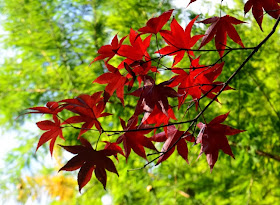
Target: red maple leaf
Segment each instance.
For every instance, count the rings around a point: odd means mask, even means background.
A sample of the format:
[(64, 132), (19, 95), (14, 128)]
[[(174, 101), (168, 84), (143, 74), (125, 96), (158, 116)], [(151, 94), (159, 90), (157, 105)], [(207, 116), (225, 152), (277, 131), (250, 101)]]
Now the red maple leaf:
[(78, 116), (73, 116), (65, 120), (62, 124), (66, 124), (79, 123), (83, 122), (84, 123), (81, 128), (78, 138), (93, 127), (93, 124), (100, 132), (102, 129), (100, 122), (96, 119), (98, 118), (107, 116), (112, 114), (106, 113), (107, 112), (101, 113), (103, 112), (105, 108), (105, 104), (101, 95), (102, 92), (97, 92), (92, 95), (83, 94), (74, 99), (68, 99), (60, 101), (65, 103), (64, 105), (65, 109), (66, 109), (74, 113), (78, 114)]
[(111, 65), (107, 63), (105, 63), (106, 67), (108, 68), (109, 72), (103, 74), (93, 81), (93, 83), (106, 84), (108, 85), (105, 88), (105, 92), (106, 92), (110, 95), (108, 96), (112, 96), (113, 92), (116, 91), (117, 96), (121, 101), (124, 106), (124, 87), (128, 80), (127, 78), (121, 75), (118, 69)]
[(156, 53), (160, 53), (162, 55), (175, 55), (174, 61), (172, 67), (174, 66), (181, 61), (184, 56), (185, 52), (186, 52), (190, 55), (194, 56), (193, 51), (189, 51), (195, 44), (199, 39), (203, 37), (203, 35), (196, 35), (192, 37), (191, 36), (191, 30), (194, 23), (198, 16), (197, 16), (186, 26), (185, 30), (179, 25), (176, 19), (173, 19), (171, 25), (171, 31), (165, 30), (160, 31), (161, 36), (162, 36), (165, 41), (169, 46), (167, 46), (163, 48), (156, 52)]
[(169, 106), (168, 110), (167, 112), (168, 116), (164, 114), (161, 110), (160, 111), (156, 105), (155, 107), (151, 113), (147, 116), (143, 115), (148, 118), (142, 118), (142, 123), (147, 124), (155, 124), (155, 126), (160, 126), (162, 124), (167, 125), (169, 123), (169, 119), (171, 118), (175, 120), (177, 120), (171, 107)]
[(215, 44), (216, 48), (218, 51), (220, 56), (223, 56), (224, 50), (226, 48), (227, 40), (227, 35), (235, 42), (241, 46), (244, 47), (244, 46), (241, 39), (236, 30), (232, 24), (237, 25), (237, 24), (246, 23), (228, 15), (225, 16), (221, 17), (214, 17), (206, 19), (199, 22), (206, 24), (211, 24), (211, 25), (207, 30), (204, 37), (203, 36), (201, 44), (199, 48), (203, 47), (204, 46), (211, 41), (214, 37), (215, 35)]
[(196, 125), (200, 128), (200, 132), (197, 138), (196, 143), (201, 143), (201, 149), (198, 158), (204, 153), (206, 154), (208, 164), (209, 164), (212, 173), (212, 170), (218, 158), (219, 149), (220, 150), (221, 150), (226, 154), (227, 154), (233, 158), (234, 158), (234, 156), (228, 142), (226, 135), (234, 135), (244, 131), (246, 130), (241, 130), (230, 127), (231, 126), (220, 124), (225, 121), (229, 114), (229, 112), (227, 113), (219, 116), (213, 119), (210, 123), (204, 124), (200, 122)]
[(106, 171), (107, 170), (114, 173), (118, 174), (117, 170), (112, 160), (108, 156), (114, 155), (119, 153), (117, 150), (109, 152), (106, 150), (102, 150), (98, 151), (94, 150), (89, 142), (85, 139), (81, 137), (80, 140), (82, 145), (69, 146), (65, 146), (59, 145), (69, 152), (76, 155), (65, 164), (59, 171), (63, 170), (68, 171), (72, 171), (76, 170), (80, 168), (78, 175), (79, 192), (90, 180), (94, 170), (96, 178), (103, 184), (104, 189), (106, 189), (107, 176)]
[(96, 57), (90, 64), (91, 64), (96, 61), (107, 58), (109, 58), (105, 61), (107, 62), (116, 55), (119, 49), (126, 37), (126, 36), (121, 39), (119, 43), (118, 38), (116, 34), (112, 40), (110, 45), (105, 45), (101, 47), (98, 51), (99, 56)]
[(140, 34), (150, 33), (157, 34), (167, 22), (170, 18), (174, 9), (170, 9), (172, 10), (167, 11), (160, 15), (160, 16), (149, 19), (145, 27), (140, 28), (138, 31), (142, 33)]
[(245, 15), (251, 8), (254, 17), (256, 20), (261, 30), (262, 30), (263, 13), (263, 9), (264, 10), (271, 16), (276, 19), (277, 19), (280, 14), (280, 4), (279, 6), (280, 0), (248, 0), (245, 5), (244, 7), (244, 11)]
[(109, 156), (110, 155), (114, 155), (114, 156), (118, 161), (117, 153), (118, 153), (124, 156), (124, 155), (123, 151), (119, 145), (115, 142), (112, 143), (107, 141), (102, 141), (107, 144), (105, 145), (104, 150), (105, 154)]
[[(131, 149), (138, 155), (143, 158), (147, 160), (146, 155), (146, 153), (144, 147), (151, 149), (156, 150), (156, 149), (150, 139), (145, 136), (145, 134), (147, 134), (152, 131), (152, 129), (146, 130), (142, 130), (140, 129), (148, 127), (146, 126), (136, 126), (137, 124), (137, 117), (133, 117), (128, 121), (127, 126), (125, 122), (125, 121), (120, 118), (120, 121), (124, 131), (128, 131), (119, 137), (116, 142), (119, 143), (123, 142), (126, 160), (129, 156), (130, 155)], [(130, 130), (136, 130), (139, 129), (139, 131), (136, 131), (130, 132)]]
[(33, 110), (35, 111), (31, 111), (25, 114), (33, 113), (44, 114), (51, 114), (55, 115), (63, 110), (65, 108), (58, 106), (60, 105), (56, 102), (48, 102), (46, 105), (46, 107), (36, 107), (28, 108), (29, 110)]
[(124, 62), (128, 64), (129, 65), (135, 62), (136, 61), (137, 62), (143, 60), (143, 57), (148, 56), (147, 49), (149, 47), (151, 38), (151, 35), (150, 35), (143, 40), (139, 36), (137, 32), (132, 29), (131, 28), (129, 36), (130, 44), (132, 45), (122, 45), (118, 51), (118, 55), (128, 58), (122, 62), (118, 67), (119, 69), (124, 67)]
[[(166, 160), (167, 160), (174, 151), (176, 146), (179, 154), (188, 164), (188, 149), (186, 141), (193, 142), (195, 141), (195, 139), (191, 133), (177, 130), (175, 126), (173, 125), (167, 127), (167, 132), (162, 132), (157, 134), (150, 138), (152, 141), (159, 142), (165, 142), (161, 150), (161, 153), (165, 153), (161, 156), (160, 156), (158, 160), (156, 165), (157, 165)], [(177, 143), (176, 144), (176, 145), (173, 144)]]
[(60, 121), (54, 114), (53, 117), (54, 122), (53, 122), (49, 120), (40, 121), (36, 123), (39, 129), (40, 128), (42, 130), (46, 130), (46, 132), (42, 134), (42, 135), (39, 140), (36, 150), (37, 151), (40, 146), (41, 146), (48, 141), (51, 140), (49, 147), (49, 149), (52, 156), (54, 144), (58, 136), (62, 139), (64, 139), (62, 131), (62, 129)]
[(192, 3), (196, 1), (197, 0), (190, 0), (189, 5), (188, 3), (187, 7)]
[(176, 92), (176, 91), (169, 87), (166, 87), (174, 80), (169, 81), (165, 81), (157, 85), (155, 83), (152, 77), (148, 76), (145, 76), (144, 82), (144, 86), (136, 90), (130, 94), (135, 96), (140, 97), (137, 104), (135, 111), (135, 115), (138, 115), (144, 112), (146, 112), (143, 119), (147, 119), (149, 116), (157, 105), (158, 110), (168, 116), (167, 112), (169, 108), (168, 97), (172, 97), (172, 98), (181, 96)]
[[(199, 58), (198, 58), (191, 61), (191, 65), (192, 69), (190, 69), (189, 73), (185, 72), (184, 70), (175, 68), (171, 71), (179, 75), (174, 76), (173, 81), (169, 86), (173, 87), (178, 85), (178, 94), (181, 94), (178, 98), (179, 102), (179, 109), (189, 94), (195, 100), (199, 100), (202, 94), (207, 94), (206, 96), (211, 99), (215, 98), (215, 93), (219, 92), (223, 85), (223, 82), (214, 82), (221, 73), (225, 62), (215, 64), (214, 66), (205, 66), (199, 64)], [(226, 90), (233, 89), (228, 86), (224, 89)]]

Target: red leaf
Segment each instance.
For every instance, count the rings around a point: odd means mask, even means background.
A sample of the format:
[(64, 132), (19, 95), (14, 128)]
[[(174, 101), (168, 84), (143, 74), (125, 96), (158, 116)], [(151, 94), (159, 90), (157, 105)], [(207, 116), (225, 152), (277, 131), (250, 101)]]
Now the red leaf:
[(248, 0), (245, 5), (244, 7), (244, 11), (245, 15), (251, 8), (254, 17), (256, 20), (261, 30), (262, 30), (263, 12), (264, 9), (266, 12), (267, 13), (274, 18), (277, 19), (280, 14), (280, 4), (279, 6), (280, 0)]
[[(167, 132), (165, 132), (159, 133), (150, 138), (152, 141), (161, 142), (165, 141), (165, 142), (161, 150), (162, 153), (165, 153), (157, 160), (157, 165), (164, 161), (168, 159), (174, 151), (176, 146), (180, 157), (181, 156), (188, 164), (188, 149), (186, 141), (194, 142), (195, 141), (193, 136), (188, 132), (181, 131), (177, 130), (175, 126), (174, 125), (172, 126), (168, 126), (167, 128)], [(174, 144), (177, 142), (175, 146)]]
[[(201, 95), (208, 93), (207, 96), (208, 98), (212, 99), (215, 97), (215, 93), (219, 92), (223, 84), (220, 82), (213, 82), (221, 73), (225, 62), (218, 64), (218, 63), (213, 66), (205, 66), (199, 64), (199, 58), (192, 60), (191, 67), (194, 69), (190, 69), (189, 73), (188, 73), (181, 69), (171, 70), (175, 73), (180, 74), (173, 77), (173, 82), (169, 86), (173, 87), (178, 85), (178, 94), (181, 94), (178, 98), (179, 102), (179, 108), (184, 102), (189, 94), (194, 100), (200, 99)], [(231, 89), (229, 85), (225, 90)]]
[(155, 124), (155, 126), (159, 126), (163, 124), (165, 125), (169, 123), (169, 119), (171, 118), (175, 120), (177, 120), (171, 107), (169, 106), (167, 113), (169, 115), (165, 115), (161, 110), (160, 111), (156, 105), (154, 109), (151, 113), (146, 112), (144, 115), (143, 120), (142, 118), (142, 123), (147, 124)]
[(221, 17), (214, 17), (206, 19), (199, 22), (206, 24), (211, 24), (211, 25), (207, 30), (204, 37), (203, 36), (201, 44), (199, 48), (203, 47), (204, 46), (211, 41), (214, 37), (215, 35), (215, 44), (216, 48), (221, 56), (223, 56), (224, 50), (226, 47), (227, 39), (227, 35), (235, 42), (241, 46), (244, 47), (243, 43), (235, 29), (232, 24), (237, 25), (237, 24), (246, 23), (228, 15), (225, 16)]
[(128, 80), (127, 78), (121, 75), (118, 69), (107, 63), (105, 63), (106, 66), (110, 72), (105, 73), (103, 74), (93, 81), (93, 83), (106, 84), (108, 85), (105, 87), (105, 91), (110, 95), (108, 96), (112, 96), (113, 92), (116, 91), (117, 96), (121, 101), (124, 106), (124, 99), (123, 101), (124, 95), (124, 87)]
[(178, 23), (176, 19), (173, 19), (171, 25), (171, 31), (163, 30), (159, 32), (168, 45), (155, 53), (159, 53), (162, 55), (175, 55), (174, 61), (172, 67), (174, 66), (181, 61), (184, 56), (185, 52), (187, 52), (189, 56), (190, 55), (194, 56), (194, 55), (192, 51), (188, 51), (188, 49), (191, 49), (195, 44), (203, 35), (196, 35), (192, 37), (191, 36), (191, 30), (194, 23), (198, 16), (196, 16), (186, 27), (184, 30)]
[[(142, 87), (138, 89), (130, 94), (135, 96), (140, 97), (140, 98), (136, 107), (135, 114), (137, 116), (143, 112), (147, 112), (149, 116), (155, 108), (157, 105), (158, 110), (168, 116), (169, 103), (167, 98), (170, 97), (175, 98), (173, 97), (178, 97), (180, 96), (176, 91), (171, 88), (165, 85), (169, 85), (172, 81), (166, 81), (156, 85), (153, 79), (149, 76), (145, 76), (144, 83), (144, 87)], [(144, 119), (148, 119), (146, 115)]]
[[(90, 163), (87, 163), (87, 162), (83, 164), (78, 174), (78, 180), (79, 190), (81, 193), (81, 190), (90, 180), (91, 179), (93, 170), (95, 169), (96, 172), (95, 166)], [(106, 179), (105, 181), (105, 186), (106, 184)], [(105, 187), (103, 183), (104, 188), (105, 190)], [(106, 173), (104, 169), (105, 175)], [(97, 178), (99, 177), (97, 176), (96, 176)]]
[(197, 0), (190, 0), (189, 5), (188, 3), (187, 7), (192, 3), (196, 1)]
[(143, 40), (139, 36), (137, 32), (132, 29), (131, 28), (129, 36), (130, 42), (131, 45), (122, 45), (118, 51), (118, 55), (128, 58), (118, 67), (121, 68), (123, 67), (123, 63), (125, 62), (130, 65), (132, 63), (135, 61), (143, 60), (143, 57), (147, 55), (148, 55), (147, 50), (148, 46), (149, 48), (151, 37), (151, 35), (150, 35)]
[(107, 141), (102, 141), (106, 143), (106, 144), (103, 151), (106, 155), (107, 156), (115, 155), (113, 156), (118, 160), (117, 154), (120, 154), (124, 156), (123, 150), (122, 150), (120, 146), (118, 146), (118, 144), (114, 142), (114, 143), (109, 142)]
[[(128, 132), (127, 132), (122, 135), (117, 139), (117, 143), (119, 143), (123, 142), (126, 160), (129, 156), (130, 155), (131, 149), (138, 155), (143, 158), (147, 160), (146, 155), (144, 148), (145, 147), (150, 149), (157, 150), (156, 149), (150, 139), (145, 136), (145, 134), (146, 134), (152, 131), (153, 130), (140, 130), (144, 127), (142, 126), (138, 127), (137, 124), (137, 118), (133, 118), (128, 121), (127, 126), (121, 118), (120, 120), (124, 130)], [(130, 132), (128, 131), (131, 130), (136, 130), (139, 129), (139, 131)]]
[(58, 106), (60, 105), (56, 102), (48, 102), (46, 105), (46, 107), (37, 107), (27, 108), (30, 110), (35, 110), (27, 113), (26, 114), (32, 113), (45, 114), (51, 114), (55, 115), (63, 110), (65, 108)]
[(103, 113), (103, 112), (105, 108), (105, 104), (101, 95), (102, 92), (97, 92), (90, 96), (85, 94), (81, 95), (74, 99), (69, 99), (63, 100), (60, 102), (64, 102), (64, 108), (74, 113), (78, 114), (78, 116), (74, 116), (69, 118), (65, 120), (62, 124), (66, 124), (79, 123), (83, 122), (83, 124), (80, 132), (78, 138), (83, 134), (89, 130), (94, 126), (100, 131), (102, 130), (102, 129), (101, 125), (97, 119), (97, 118), (102, 117), (104, 117), (110, 115), (109, 113)]
[(167, 22), (170, 18), (174, 9), (167, 11), (162, 14), (158, 17), (155, 17), (148, 20), (145, 27), (140, 28), (138, 31), (142, 33), (140, 34), (150, 33), (157, 34)]
[(106, 189), (106, 183), (107, 179), (106, 170), (118, 174), (115, 166), (111, 159), (107, 157), (111, 155), (106, 151), (102, 150), (98, 151), (94, 150), (89, 142), (85, 139), (81, 137), (80, 139), (83, 145), (69, 146), (61, 146), (66, 150), (77, 155), (68, 161), (59, 171), (63, 170), (68, 171), (72, 171), (80, 168), (78, 175), (78, 179), (79, 191), (90, 181), (92, 174), (93, 170), (95, 170), (95, 175), (98, 180), (103, 184), (104, 189)]
[(49, 148), (51, 154), (52, 156), (54, 144), (58, 136), (62, 139), (64, 139), (62, 132), (62, 129), (60, 121), (56, 116), (53, 116), (53, 118), (54, 122), (53, 122), (49, 120), (41, 121), (36, 123), (39, 129), (40, 128), (42, 130), (48, 130), (44, 133), (43, 133), (39, 140), (36, 150), (37, 151), (40, 146), (41, 146), (48, 141), (51, 140)]
[(117, 54), (119, 49), (126, 37), (126, 36), (121, 39), (119, 43), (117, 35), (115, 35), (110, 45), (105, 45), (103, 46), (98, 50), (99, 56), (96, 57), (90, 64), (91, 64), (96, 61), (107, 58), (109, 58), (105, 61), (107, 62)]
[(206, 154), (208, 164), (209, 164), (212, 173), (212, 170), (218, 158), (219, 149), (220, 150), (221, 150), (226, 154), (230, 155), (233, 159), (235, 157), (234, 156), (228, 142), (226, 135), (232, 135), (237, 134), (241, 132), (244, 132), (246, 130), (241, 130), (235, 129), (229, 126), (221, 124), (220, 123), (224, 122), (227, 117), (229, 113), (223, 115), (221, 115), (213, 119), (210, 123), (206, 124), (201, 123), (201, 122), (197, 125), (201, 130), (197, 138), (196, 143), (201, 143), (201, 150), (199, 155), (198, 158), (204, 153)]

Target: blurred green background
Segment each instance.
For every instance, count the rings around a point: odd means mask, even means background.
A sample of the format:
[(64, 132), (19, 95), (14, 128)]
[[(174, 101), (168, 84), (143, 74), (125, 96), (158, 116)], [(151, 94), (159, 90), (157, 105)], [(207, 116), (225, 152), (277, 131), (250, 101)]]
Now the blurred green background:
[[(183, 1), (151, 0), (127, 1), (109, 0), (0, 0), (1, 23), (0, 100), (1, 146), (14, 147), (8, 152), (1, 152), (0, 181), (0, 196), (2, 204), (105, 204), (112, 200), (112, 204), (120, 205), (129, 204), (280, 204), (280, 142), (279, 138), (280, 128), (279, 80), (280, 54), (279, 50), (280, 40), (279, 32), (273, 36), (259, 52), (254, 56), (230, 85), (237, 90), (225, 92), (219, 97), (221, 104), (215, 103), (204, 113), (208, 122), (216, 116), (231, 111), (226, 123), (236, 128), (248, 131), (228, 138), (235, 156), (235, 160), (220, 152), (219, 159), (211, 174), (204, 154), (197, 162), (200, 146), (189, 147), (189, 165), (179, 156), (175, 154), (159, 166), (135, 171), (127, 172), (128, 169), (142, 167), (145, 162), (133, 153), (126, 164), (124, 157), (120, 157), (119, 164), (115, 161), (120, 177), (108, 173), (107, 191), (103, 190), (102, 186), (94, 176), (80, 195), (76, 180), (77, 172), (69, 173), (57, 173), (58, 169), (71, 157), (56, 147), (52, 159), (48, 153), (48, 145), (44, 146), (34, 155), (40, 133), (34, 123), (45, 118), (41, 116), (22, 115), (27, 107), (42, 106), (47, 102), (74, 97), (82, 93), (91, 93), (101, 90), (105, 87), (91, 82), (105, 71), (101, 61), (89, 66), (101, 46), (109, 43), (115, 34), (121, 37), (129, 33), (130, 28), (137, 29), (143, 26), (148, 19), (172, 8), (176, 8), (174, 14), (184, 26), (199, 13), (199, 20), (209, 17), (209, 12), (229, 14), (249, 23), (236, 26), (246, 47), (256, 46), (270, 31), (275, 20), (265, 15), (263, 24), (264, 32), (261, 32), (251, 13), (244, 18), (243, 9), (244, 3), (240, 0), (235, 0), (233, 4), (227, 0), (222, 6), (201, 0), (186, 8), (188, 1)], [(237, 51), (231, 53), (224, 59), (226, 63), (220, 80), (227, 80), (251, 51)], [(115, 114), (110, 119), (114, 129), (120, 129), (118, 116), (127, 120), (134, 111), (127, 106), (124, 111), (118, 98), (112, 97), (113, 104), (106, 110)], [(66, 142), (57, 141), (68, 145), (77, 143), (77, 130), (65, 129)], [(200, 53), (202, 61), (206, 64), (211, 64), (218, 59), (217, 53)], [(204, 34), (206, 27), (200, 24), (195, 24), (193, 34)], [(136, 105), (135, 99), (127, 97), (126, 105)], [(163, 79), (169, 78), (171, 73), (163, 72)], [(88, 133), (89, 139), (95, 140), (95, 133)], [(230, 39), (228, 46), (237, 47)], [(177, 118), (181, 119), (182, 113), (175, 112)], [(215, 48), (212, 41), (206, 48)], [(109, 123), (101, 120), (101, 125)], [(179, 66), (188, 66), (182, 62)], [(153, 49), (157, 45), (151, 44)]]

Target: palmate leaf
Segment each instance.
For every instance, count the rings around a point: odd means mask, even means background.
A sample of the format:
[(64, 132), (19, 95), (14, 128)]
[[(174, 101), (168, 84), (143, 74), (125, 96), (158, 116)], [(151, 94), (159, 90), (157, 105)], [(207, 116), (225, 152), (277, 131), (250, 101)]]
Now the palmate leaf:
[(161, 156), (160, 156), (156, 164), (158, 165), (159, 164), (166, 160), (171, 156), (177, 146), (177, 150), (180, 156), (188, 163), (188, 152), (187, 141), (192, 142), (196, 141), (192, 134), (188, 132), (181, 131), (177, 130), (175, 126), (173, 125), (167, 127), (167, 132), (162, 132), (157, 134), (150, 138), (152, 141), (159, 142), (165, 142), (161, 150), (162, 153), (165, 153)]
[(228, 117), (229, 113), (225, 113), (227, 114), (221, 115), (213, 119), (210, 123), (204, 124), (200, 122), (197, 125), (201, 130), (197, 138), (196, 143), (201, 143), (201, 149), (198, 158), (204, 153), (206, 154), (208, 164), (209, 164), (211, 172), (218, 158), (219, 150), (221, 150), (226, 154), (230, 155), (233, 159), (235, 157), (234, 156), (228, 142), (226, 135), (233, 135), (246, 131), (233, 128), (227, 125), (220, 124), (226, 121), (224, 120)]
[(53, 114), (53, 118), (54, 122), (49, 120), (40, 121), (36, 123), (39, 129), (40, 128), (42, 130), (46, 130), (46, 132), (42, 134), (42, 135), (39, 140), (36, 150), (37, 151), (39, 147), (40, 147), (45, 143), (50, 140), (51, 140), (49, 147), (49, 148), (51, 155), (52, 155), (55, 142), (58, 136), (62, 139), (64, 139), (62, 131), (63, 128), (59, 119), (54, 115)]
[(78, 114), (77, 116), (73, 116), (65, 120), (62, 124), (64, 124), (83, 123), (78, 138), (83, 134), (89, 130), (94, 126), (101, 132), (102, 132), (102, 128), (100, 122), (96, 119), (101, 117), (105, 117), (112, 114), (110, 114), (105, 112), (103, 112), (105, 108), (105, 103), (102, 97), (101, 96), (102, 92), (97, 92), (91, 95), (84, 94), (77, 97), (78, 98), (62, 100), (64, 108), (74, 113)]
[(138, 31), (142, 34), (150, 33), (157, 34), (167, 22), (170, 18), (174, 9), (172, 9), (170, 10), (165, 12), (158, 17), (155, 17), (148, 20), (145, 27), (140, 28)]
[[(123, 143), (125, 154), (127, 160), (131, 152), (131, 149), (138, 155), (143, 158), (147, 160), (146, 155), (146, 153), (144, 147), (157, 151), (150, 139), (145, 136), (147, 134), (152, 131), (152, 129), (146, 130), (142, 130), (140, 129), (148, 127), (143, 125), (141, 126), (136, 126), (137, 124), (137, 117), (133, 117), (128, 121), (127, 126), (124, 120), (120, 118), (120, 121), (124, 131), (129, 131), (127, 132), (126, 132), (118, 138), (116, 142), (119, 144), (119, 143)], [(128, 132), (131, 130), (136, 130), (139, 129), (139, 131)]]
[(103, 184), (104, 189), (106, 189), (107, 176), (106, 171), (107, 170), (114, 173), (118, 174), (117, 170), (112, 160), (107, 156), (115, 155), (118, 153), (122, 154), (120, 150), (115, 148), (109, 150), (108, 152), (109, 148), (102, 150), (98, 151), (94, 150), (89, 142), (85, 139), (81, 137), (80, 140), (82, 145), (69, 146), (65, 146), (59, 145), (69, 152), (76, 155), (65, 164), (59, 171), (72, 171), (76, 170), (80, 168), (78, 175), (78, 179), (79, 191), (90, 181), (92, 174), (93, 170), (95, 171), (95, 175), (98, 180)]
[(260, 28), (262, 31), (262, 24), (264, 12), (262, 11), (264, 11), (271, 16), (276, 19), (277, 19), (280, 14), (280, 0), (248, 0), (244, 6), (244, 12), (245, 14), (250, 10), (252, 9), (252, 13)]
[(163, 38), (168, 45), (168, 46), (165, 47), (156, 52), (162, 55), (171, 55), (171, 56), (175, 55), (174, 61), (172, 67), (174, 66), (182, 60), (184, 56), (185, 52), (189, 55), (195, 56), (194, 55), (193, 51), (183, 50), (186, 49), (191, 49), (199, 39), (203, 37), (203, 35), (196, 35), (192, 37), (191, 36), (191, 31), (194, 23), (198, 16), (196, 16), (186, 27), (184, 30), (179, 24), (176, 19), (173, 19), (171, 23), (171, 31), (165, 30), (160, 31), (160, 33)]
[[(198, 59), (191, 60), (191, 69), (188, 73), (182, 69), (176, 68), (171, 70), (178, 75), (173, 77), (173, 82), (168, 86), (173, 87), (178, 86), (178, 94), (181, 94), (178, 98), (179, 102), (179, 109), (189, 95), (197, 102), (200, 98), (202, 94), (206, 94), (206, 97), (213, 99), (223, 86), (223, 83), (219, 82), (220, 81), (215, 81), (221, 73), (225, 62), (215, 64), (214, 66), (206, 66), (198, 64), (200, 58), (196, 58)], [(224, 89), (227, 90), (232, 89), (229, 85)], [(218, 99), (215, 100), (218, 101)]]
[[(93, 83), (106, 84), (105, 91), (106, 92), (109, 94), (109, 97), (112, 96), (113, 92), (116, 91), (117, 96), (121, 101), (124, 106), (124, 87), (128, 81), (128, 79), (120, 74), (119, 70), (113, 66), (107, 63), (105, 63), (105, 64), (109, 71), (103, 74), (93, 81)], [(107, 98), (106, 101), (108, 100)]]
[(204, 37), (203, 36), (201, 44), (199, 48), (203, 47), (204, 46), (208, 43), (215, 37), (215, 44), (216, 48), (218, 51), (220, 56), (223, 56), (224, 50), (226, 48), (227, 40), (227, 35), (236, 43), (243, 47), (245, 47), (244, 46), (240, 37), (236, 30), (232, 24), (237, 25), (237, 24), (246, 23), (228, 15), (226, 15), (222, 17), (212, 17), (199, 22), (206, 24), (211, 24), (211, 25), (207, 30)]
[(99, 56), (96, 57), (91, 63), (91, 64), (96, 61), (100, 60), (105, 59), (107, 58), (106, 62), (107, 62), (117, 54), (119, 49), (126, 37), (126, 36), (121, 39), (119, 43), (119, 41), (117, 35), (115, 35), (110, 45), (105, 45), (101, 47), (98, 51)]
[(147, 50), (150, 44), (151, 38), (152, 35), (150, 35), (143, 40), (142, 39), (136, 31), (132, 29), (130, 29), (129, 39), (130, 41), (130, 45), (122, 45), (118, 51), (118, 55), (122, 56), (126, 58), (118, 67), (120, 69), (124, 67), (124, 63), (127, 63), (128, 65), (132, 64), (136, 62), (142, 61), (145, 56), (149, 56)]
[(198, 0), (190, 0), (190, 1), (187, 7), (192, 3)]
[(31, 114), (29, 113), (34, 114), (32, 113), (37, 114), (51, 114), (55, 115), (62, 111), (64, 108), (60, 106), (59, 105), (57, 102), (48, 102), (45, 107), (35, 107), (29, 108), (27, 109), (32, 110), (32, 111), (25, 113), (27, 114)]
[(173, 80), (173, 79), (169, 81), (165, 81), (157, 85), (155, 83), (152, 77), (148, 76), (145, 76), (144, 81), (144, 86), (138, 89), (130, 94), (131, 95), (139, 97), (139, 98), (135, 111), (135, 115), (137, 116), (144, 112), (145, 112), (144, 119), (145, 121), (157, 106), (159, 111), (167, 116), (168, 116), (169, 103), (168, 102), (168, 97), (175, 98), (173, 97), (178, 97), (180, 96), (175, 90), (168, 86)]

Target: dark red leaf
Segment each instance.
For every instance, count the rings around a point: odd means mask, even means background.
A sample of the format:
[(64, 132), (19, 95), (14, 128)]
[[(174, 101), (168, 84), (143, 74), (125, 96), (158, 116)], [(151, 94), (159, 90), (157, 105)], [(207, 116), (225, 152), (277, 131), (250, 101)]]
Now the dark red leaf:
[[(135, 114), (137, 116), (142, 113), (145, 112), (149, 114), (152, 113), (156, 106), (160, 112), (166, 114), (164, 115), (169, 116), (168, 113), (169, 108), (168, 97), (175, 98), (173, 97), (178, 97), (180, 96), (176, 91), (171, 88), (165, 85), (169, 85), (172, 81), (166, 81), (156, 85), (154, 81), (150, 76), (146, 76), (144, 80), (144, 87), (142, 87), (138, 89), (130, 94), (135, 96), (140, 97), (140, 98), (136, 107)], [(145, 120), (149, 117), (145, 115), (144, 120)]]
[(251, 8), (254, 17), (256, 20), (261, 30), (262, 30), (262, 26), (263, 16), (264, 15), (263, 10), (268, 14), (274, 18), (277, 19), (280, 14), (280, 4), (279, 6), (280, 0), (248, 0), (245, 5), (244, 7), (244, 11), (245, 15)]
[[(150, 139), (144, 135), (152, 131), (152, 129), (148, 130), (142, 130), (140, 129), (144, 127), (142, 126), (136, 126), (137, 124), (137, 118), (134, 118), (129, 120), (127, 125), (125, 125), (123, 121), (122, 126), (123, 124), (123, 129), (128, 131), (131, 130), (135, 130), (139, 129), (139, 131), (129, 132), (127, 132), (122, 135), (117, 139), (117, 143), (119, 143), (123, 142), (126, 160), (129, 156), (131, 151), (131, 148), (136, 154), (145, 159), (147, 159), (144, 147), (151, 149), (156, 150), (156, 149)], [(120, 119), (122, 123), (122, 121), (124, 120)]]
[(161, 152), (164, 154), (158, 159), (157, 164), (159, 164), (168, 159), (174, 151), (176, 146), (180, 156), (188, 163), (188, 149), (186, 141), (194, 142), (194, 137), (188, 132), (181, 131), (177, 130), (175, 126), (173, 125), (167, 127), (167, 132), (162, 132), (157, 134), (150, 138), (152, 141), (161, 142), (165, 141), (165, 142), (161, 150)]
[[(188, 73), (183, 70), (178, 68), (171, 71), (178, 74), (174, 78), (173, 82), (169, 86), (173, 87), (178, 85), (178, 94), (181, 94), (178, 98), (179, 102), (179, 108), (184, 102), (189, 94), (194, 100), (199, 100), (202, 94), (207, 94), (206, 96), (211, 99), (215, 98), (215, 93), (218, 93), (222, 87), (223, 83), (219, 82), (213, 82), (221, 73), (225, 62), (215, 64), (214, 66), (205, 66), (199, 64), (199, 58), (198, 58), (191, 61), (191, 65), (192, 69)], [(225, 90), (231, 89), (228, 85)]]
[(232, 24), (237, 25), (237, 24), (246, 23), (228, 15), (225, 16), (221, 17), (214, 17), (206, 19), (199, 22), (206, 24), (211, 24), (211, 25), (207, 30), (204, 37), (203, 36), (201, 44), (199, 48), (203, 47), (204, 46), (208, 43), (215, 37), (215, 44), (216, 48), (221, 56), (223, 56), (224, 50), (226, 48), (227, 40), (227, 35), (235, 42), (241, 46), (244, 47), (242, 41), (237, 32)]
[[(116, 168), (112, 160), (107, 157), (113, 154), (107, 150), (102, 150), (98, 151), (94, 150), (89, 142), (85, 138), (80, 138), (82, 145), (68, 146), (62, 146), (63, 148), (72, 153), (77, 154), (64, 165), (59, 171), (63, 170), (68, 171), (72, 171), (80, 168), (78, 175), (78, 179), (79, 191), (90, 181), (92, 174), (93, 170), (95, 170), (95, 175), (98, 180), (103, 184), (104, 189), (106, 189), (106, 183), (107, 179), (106, 170), (116, 173), (118, 175)], [(114, 152), (117, 153), (118, 151)]]
[(188, 3), (187, 7), (192, 3), (196, 1), (197, 0), (190, 0), (189, 5)]
[(78, 114), (78, 116), (74, 116), (69, 118), (65, 120), (62, 124), (83, 123), (82, 127), (79, 134), (78, 138), (83, 134), (89, 130), (94, 126), (100, 131), (102, 130), (102, 129), (101, 125), (97, 119), (97, 118), (102, 117), (104, 117), (110, 115), (109, 113), (104, 113), (105, 105), (103, 98), (102, 99), (101, 94), (102, 92), (97, 92), (90, 96), (85, 94), (81, 95), (74, 99), (70, 99), (62, 100), (64, 108), (74, 113)]
[(208, 164), (209, 164), (211, 172), (218, 158), (219, 149), (220, 150), (221, 150), (226, 154), (230, 155), (233, 159), (235, 157), (234, 156), (228, 142), (226, 135), (232, 135), (237, 134), (241, 132), (244, 132), (246, 130), (241, 130), (235, 129), (229, 126), (221, 124), (220, 123), (224, 122), (227, 117), (229, 113), (227, 113), (214, 118), (210, 123), (204, 124), (200, 122), (197, 126), (201, 129), (201, 130), (197, 138), (196, 143), (201, 143), (201, 149), (198, 158), (204, 153), (206, 154)]

